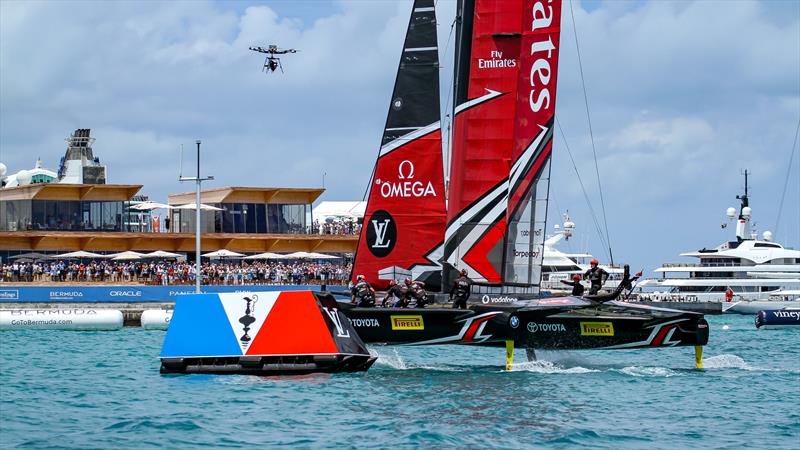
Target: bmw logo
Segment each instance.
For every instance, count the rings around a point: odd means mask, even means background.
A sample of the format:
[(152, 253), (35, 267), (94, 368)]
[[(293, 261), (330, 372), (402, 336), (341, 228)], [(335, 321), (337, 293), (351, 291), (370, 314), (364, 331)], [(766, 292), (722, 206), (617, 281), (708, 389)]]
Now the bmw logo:
[(519, 325), (519, 320), (517, 316), (511, 316), (509, 324), (510, 324), (511, 328), (512, 328), (516, 329)]

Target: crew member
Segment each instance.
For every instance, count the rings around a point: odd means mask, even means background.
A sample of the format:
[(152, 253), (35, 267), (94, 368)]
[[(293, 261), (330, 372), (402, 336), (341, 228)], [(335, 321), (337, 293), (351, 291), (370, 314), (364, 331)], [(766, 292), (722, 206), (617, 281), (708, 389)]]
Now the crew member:
[(471, 291), (472, 280), (468, 277), (468, 273), (466, 269), (462, 269), (460, 272), (460, 276), (453, 281), (453, 285), (450, 292), (450, 299), (453, 303), (453, 308), (466, 309), (467, 301)]
[(585, 272), (583, 278), (590, 280), (591, 285), (590, 288), (589, 295), (596, 295), (609, 276), (608, 272), (598, 266), (599, 263), (597, 259), (592, 259), (590, 262), (591, 268)]
[(414, 281), (409, 278), (404, 279), (405, 289), (404, 303), (403, 307), (407, 307), (413, 298), (415, 301), (415, 306), (422, 309), (428, 302), (427, 294), (424, 288), (424, 283), (419, 281)]
[(375, 307), (375, 291), (365, 279), (364, 275), (358, 275), (356, 284), (351, 289), (351, 303), (356, 303), (356, 306), (361, 307)]
[(572, 286), (572, 290), (571, 295), (579, 297), (583, 295), (585, 289), (581, 282), (581, 275), (575, 273), (572, 277), (572, 281), (559, 280), (564, 284)]
[(729, 287), (727, 287), (725, 293), (725, 299), (728, 303), (732, 301), (734, 294), (731, 288)]
[(401, 286), (394, 280), (389, 281), (389, 287), (382, 301), (381, 306), (386, 308), (387, 302), (390, 298), (393, 298), (392, 306), (400, 306), (405, 295), (405, 294)]

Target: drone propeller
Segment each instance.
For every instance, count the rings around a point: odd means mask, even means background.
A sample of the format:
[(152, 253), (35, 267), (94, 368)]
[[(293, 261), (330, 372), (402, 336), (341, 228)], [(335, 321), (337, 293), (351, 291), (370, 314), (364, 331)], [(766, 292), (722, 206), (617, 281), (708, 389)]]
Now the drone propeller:
[(265, 59), (262, 71), (266, 73), (273, 72), (280, 67), (281, 73), (284, 73), (280, 59), (274, 55), (281, 55), (291, 53), (297, 53), (298, 50), (294, 49), (281, 49), (276, 45), (270, 45), (266, 48), (258, 46), (248, 48), (252, 51), (262, 53), (267, 55)]

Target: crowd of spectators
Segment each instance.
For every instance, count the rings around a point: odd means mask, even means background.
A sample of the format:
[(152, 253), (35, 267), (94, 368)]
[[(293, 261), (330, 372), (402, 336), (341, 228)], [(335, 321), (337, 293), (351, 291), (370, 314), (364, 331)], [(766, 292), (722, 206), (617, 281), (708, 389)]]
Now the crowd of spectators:
[(343, 219), (345, 220), (333, 221), (325, 221), (321, 222), (314, 219), (313, 228), (319, 235), (358, 235), (361, 230), (361, 226), (356, 219)]
[[(103, 261), (90, 261), (14, 262), (0, 265), (0, 282), (68, 282), (79, 283), (102, 282), (125, 282), (158, 285), (191, 285), (195, 283), (195, 266), (193, 262), (179, 261)], [(289, 262), (206, 262), (201, 266), (202, 284), (223, 285), (275, 284), (281, 285), (298, 284), (317, 284), (340, 285), (347, 284), (352, 266), (348, 263), (320, 263), (307, 261)]]

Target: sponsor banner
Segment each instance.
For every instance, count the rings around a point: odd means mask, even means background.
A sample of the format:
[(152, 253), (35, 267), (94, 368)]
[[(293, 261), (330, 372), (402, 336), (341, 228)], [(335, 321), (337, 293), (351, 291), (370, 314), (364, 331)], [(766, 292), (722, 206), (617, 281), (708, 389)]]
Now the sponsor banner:
[(380, 326), (379, 321), (375, 318), (347, 318), (353, 326), (357, 328), (375, 328)]
[(560, 332), (567, 332), (566, 328), (564, 324), (558, 323), (545, 323), (529, 322), (527, 325), (527, 330), (531, 333), (538, 333), (543, 332), (547, 333)]
[(423, 319), (421, 315), (392, 315), (391, 320), (392, 330), (424, 330), (424, 324)]
[(515, 297), (503, 296), (491, 296), (485, 293), (481, 298), (481, 303), (486, 304), (509, 303), (513, 303), (518, 301), (519, 299)]
[(614, 336), (614, 330), (612, 322), (580, 322), (581, 336)]
[[(0, 288), (0, 303), (7, 302), (35, 303), (50, 302), (173, 302), (177, 295), (194, 293), (194, 286), (61, 286), (57, 284), (50, 286), (17, 286)], [(250, 285), (252, 286), (202, 286), (202, 293), (228, 293), (262, 291), (319, 290), (319, 286)]]

